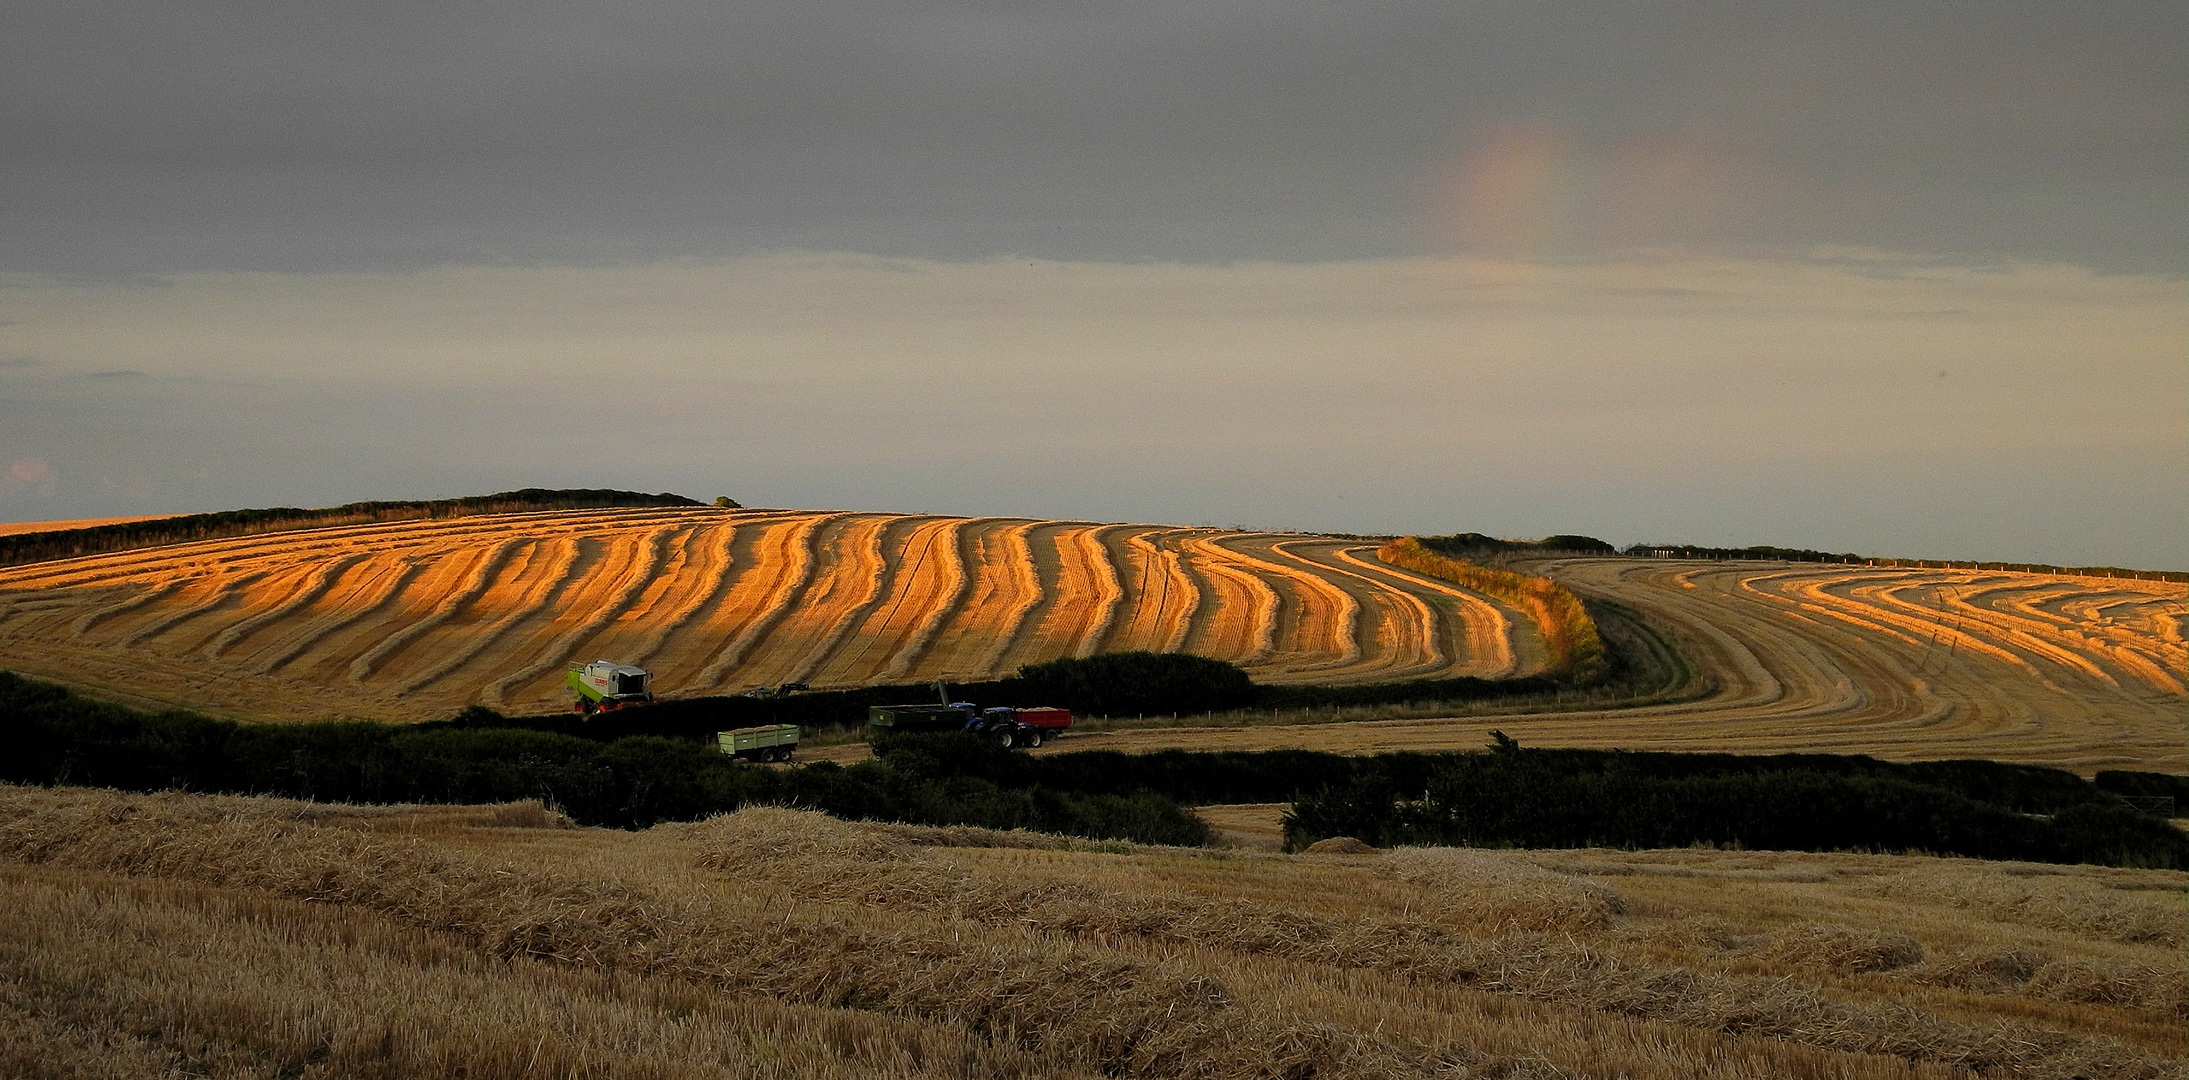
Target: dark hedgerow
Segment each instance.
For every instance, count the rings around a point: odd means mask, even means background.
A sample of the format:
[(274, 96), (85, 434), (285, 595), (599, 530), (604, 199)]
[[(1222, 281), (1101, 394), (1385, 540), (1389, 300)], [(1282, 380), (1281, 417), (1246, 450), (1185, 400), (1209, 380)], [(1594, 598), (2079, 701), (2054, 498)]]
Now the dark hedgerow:
[[(874, 761), (783, 770), (734, 762), (700, 741), (651, 735), (582, 738), (556, 731), (492, 727), (493, 715), (473, 712), (462, 725), (396, 727), (365, 723), (246, 725), (180, 711), (147, 714), (0, 672), (1, 781), (284, 795), (333, 802), (477, 803), (539, 797), (587, 824), (638, 827), (760, 804), (797, 805), (847, 818), (1014, 828), (1172, 844), (1203, 844), (1209, 830), (1181, 805), (1289, 801), (1288, 844), (1347, 834), (1377, 844), (1657, 847), (1707, 843), (1754, 848), (1897, 851), (2136, 866), (2189, 868), (2189, 839), (2160, 819), (2128, 809), (2119, 794), (2059, 770), (1974, 760), (1895, 764), (1859, 756), (1804, 754), (1757, 756), (1524, 749), (1504, 738), (1491, 753), (1342, 755), (1303, 751), (1129, 754), (1090, 751), (1037, 757), (1006, 751), (962, 732), (883, 739)], [(2111, 777), (2114, 786), (2179, 790), (2180, 776)]]
[(1093, 714), (1115, 717), (1174, 713), (1184, 715), (1244, 708), (1257, 703), (1258, 689), (1243, 670), (1228, 662), (1189, 654), (1136, 651), (1063, 659), (1023, 666), (1012, 683), (1029, 704), (1053, 704)]
[[(934, 765), (935, 753), (911, 746), (847, 768), (824, 764), (784, 771), (733, 761), (708, 744), (639, 734), (602, 742), (550, 731), (481, 727), (396, 727), (366, 723), (249, 725), (178, 711), (145, 713), (0, 672), (0, 723), (12, 750), (0, 757), (0, 781), (271, 795), (350, 803), (475, 803), (540, 798), (585, 824), (639, 828), (667, 820), (690, 820), (752, 804), (794, 805), (848, 818), (1030, 829), (1099, 838), (1191, 845), (1207, 842), (1208, 828), (1173, 800), (1144, 790), (1068, 791), (1042, 787), (1034, 777), (1008, 775), (994, 764), (947, 768)], [(1005, 753), (970, 740), (973, 755)]]
[(1921, 852), (1998, 859), (2171, 868), (2189, 868), (2189, 837), (2066, 772), (1978, 760), (1895, 765), (1866, 758), (1811, 755), (1760, 757), (1523, 749), (1503, 738), (1491, 753), (1449, 756), (1437, 762), (1424, 783), (1398, 783), (1393, 776), (1363, 773), (1297, 801), (1285, 818), (1287, 844), (1296, 848), (1329, 836), (1348, 835), (1376, 845), (1430, 844), (1499, 847), (1674, 847), (1699, 843), (1773, 850)]

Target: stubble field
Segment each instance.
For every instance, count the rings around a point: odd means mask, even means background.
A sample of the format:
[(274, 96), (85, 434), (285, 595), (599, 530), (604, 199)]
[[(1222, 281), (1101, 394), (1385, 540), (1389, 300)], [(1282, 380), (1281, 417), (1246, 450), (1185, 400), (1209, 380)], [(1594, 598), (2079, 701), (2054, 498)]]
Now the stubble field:
[(513, 713), (563, 708), (566, 665), (606, 657), (655, 671), (657, 691), (683, 697), (801, 681), (816, 688), (1005, 676), (1026, 663), (1119, 650), (1187, 651), (1238, 663), (1260, 681), (1338, 683), (1427, 677), (1524, 675), (1543, 666), (1542, 647), (1526, 616), (1467, 590), (1378, 563), (1372, 545), (1312, 536), (1141, 525), (855, 513), (678, 509), (552, 512), (368, 525), (203, 542), (0, 569), (0, 666), (151, 701), (184, 704), (268, 720), (353, 716), (393, 720), (438, 719), (474, 702)]
[(676, 1077), (1573, 1077), (2180, 1077), (2189, 1051), (2189, 974), (2181, 966), (2189, 874), (1901, 857), (1730, 852), (1404, 850), (1378, 855), (1297, 855), (1096, 845), (1033, 835), (851, 823), (775, 808), (633, 833), (570, 828), (536, 806), (348, 809), (275, 800), (0, 788), (0, 1002), (0, 1074), (31, 1077), (255, 1076)]
[(1981, 571), (1605, 558), (1554, 562), (1533, 567), (1582, 594), (1623, 603), (1676, 641), (1700, 670), (1704, 692), (1692, 701), (1619, 710), (1545, 708), (1540, 712), (1286, 726), (1127, 730), (1088, 735), (1077, 748), (1216, 750), (1297, 746), (1345, 753), (1482, 747), (1491, 728), (1501, 729), (1530, 745), (1687, 751), (1863, 753), (1903, 761), (1974, 757), (2057, 766), (2088, 775), (2104, 768), (2189, 773), (2189, 695), (2184, 695), (2184, 585), (2170, 582)]

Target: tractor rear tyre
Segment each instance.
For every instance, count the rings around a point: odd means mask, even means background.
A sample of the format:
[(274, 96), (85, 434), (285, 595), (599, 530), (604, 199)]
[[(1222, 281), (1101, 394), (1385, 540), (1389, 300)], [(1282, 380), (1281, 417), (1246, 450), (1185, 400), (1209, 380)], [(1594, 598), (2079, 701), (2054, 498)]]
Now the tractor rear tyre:
[(1009, 749), (1014, 746), (1014, 734), (1009, 728), (998, 728), (991, 733), (1000, 748)]

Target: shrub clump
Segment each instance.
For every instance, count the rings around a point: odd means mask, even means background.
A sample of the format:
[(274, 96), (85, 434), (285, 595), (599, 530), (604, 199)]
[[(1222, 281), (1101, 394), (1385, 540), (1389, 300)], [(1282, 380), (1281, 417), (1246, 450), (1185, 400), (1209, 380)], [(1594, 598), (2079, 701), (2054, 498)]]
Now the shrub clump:
[(1256, 703), (1259, 691), (1242, 669), (1224, 661), (1189, 654), (1136, 651), (1063, 659), (1023, 666), (1009, 683), (1030, 704), (1051, 704), (1095, 715), (1118, 716), (1208, 713), (1247, 707)]

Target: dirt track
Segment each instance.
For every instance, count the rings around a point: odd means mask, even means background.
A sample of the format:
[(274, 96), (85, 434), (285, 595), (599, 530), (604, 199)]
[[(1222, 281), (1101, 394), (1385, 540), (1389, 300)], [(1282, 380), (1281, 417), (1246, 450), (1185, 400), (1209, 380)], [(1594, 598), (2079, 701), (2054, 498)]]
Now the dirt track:
[(1129, 649), (1184, 650), (1235, 661), (1267, 682), (1354, 682), (1425, 676), (1527, 672), (1541, 666), (1541, 645), (1524, 617), (1471, 593), (1375, 563), (1370, 545), (1314, 537), (1144, 525), (797, 511), (726, 511), (709, 508), (553, 512), (369, 525), (243, 537), (0, 569), (0, 667), (147, 700), (210, 708), (261, 719), (435, 719), (474, 702), (518, 712), (562, 707), (564, 665), (604, 657), (646, 665), (669, 695), (721, 693), (797, 680), (817, 687), (992, 677), (1033, 661)]

